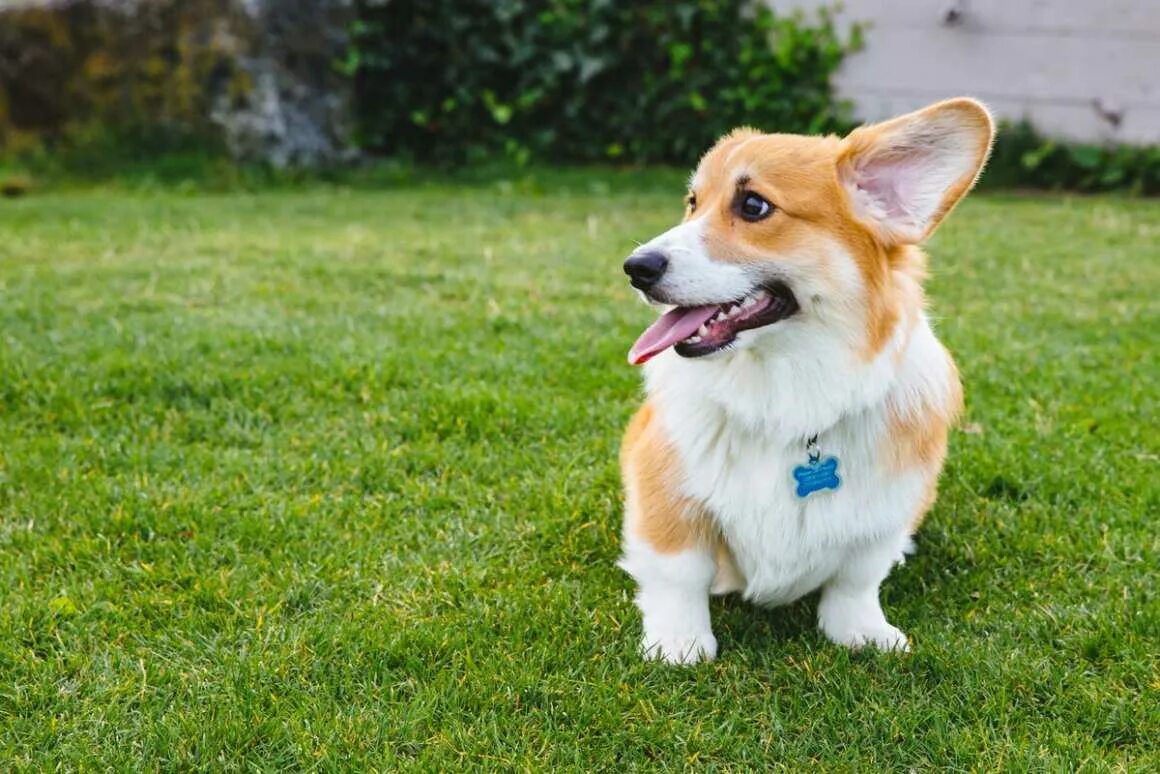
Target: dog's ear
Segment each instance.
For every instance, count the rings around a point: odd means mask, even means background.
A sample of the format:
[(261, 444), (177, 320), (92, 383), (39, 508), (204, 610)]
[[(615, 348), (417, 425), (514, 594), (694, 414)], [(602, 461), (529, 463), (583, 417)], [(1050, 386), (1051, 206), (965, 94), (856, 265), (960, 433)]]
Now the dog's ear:
[(886, 242), (892, 244), (918, 243), (930, 235), (944, 217), (974, 184), (988, 156), (994, 133), (993, 121), (987, 109), (979, 102), (965, 97), (937, 103), (918, 111), (881, 123), (857, 128), (842, 141), (838, 173), (855, 215), (869, 226)]

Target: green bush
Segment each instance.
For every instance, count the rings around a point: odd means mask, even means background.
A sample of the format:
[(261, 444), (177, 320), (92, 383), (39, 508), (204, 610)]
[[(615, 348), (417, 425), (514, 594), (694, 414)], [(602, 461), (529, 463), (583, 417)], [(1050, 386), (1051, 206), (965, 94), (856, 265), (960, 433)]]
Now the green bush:
[(1160, 195), (1160, 146), (1100, 145), (1068, 143), (1045, 138), (1037, 133), (1029, 123), (1001, 125), (987, 171), (981, 183), (985, 187), (1004, 188), (1017, 187), (1092, 192), (1120, 190), (1139, 195)]
[(385, 4), (361, 2), (345, 70), (355, 76), (360, 144), (368, 150), (425, 161), (456, 161), (504, 153), (522, 162), (530, 157), (572, 161), (691, 162), (726, 130), (746, 123), (769, 131), (826, 132), (848, 127), (846, 107), (834, 101), (830, 76), (860, 36), (857, 29), (845, 40), (825, 12), (812, 24), (800, 16), (778, 17), (763, 3), (740, 0), (653, 0), (629, 3), (612, 0), (396, 0)]

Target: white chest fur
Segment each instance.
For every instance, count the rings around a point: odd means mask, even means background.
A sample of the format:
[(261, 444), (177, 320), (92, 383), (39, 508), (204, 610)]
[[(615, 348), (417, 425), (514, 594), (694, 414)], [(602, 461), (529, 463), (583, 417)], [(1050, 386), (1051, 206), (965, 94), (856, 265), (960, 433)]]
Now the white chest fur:
[[(900, 336), (871, 363), (841, 360), (845, 348), (824, 346), (789, 327), (780, 334), (777, 356), (763, 355), (749, 348), (715, 360), (686, 360), (670, 352), (655, 359), (647, 369), (648, 390), (684, 467), (684, 494), (703, 504), (717, 523), (746, 581), (745, 596), (765, 604), (785, 604), (821, 586), (857, 549), (906, 532), (924, 493), (925, 477), (921, 472), (893, 471), (881, 460), (890, 404), (935, 388), (948, 378), (945, 356), (924, 318), (910, 336)], [(821, 454), (838, 458), (839, 488), (798, 496), (792, 470), (808, 461), (806, 440), (816, 433)]]

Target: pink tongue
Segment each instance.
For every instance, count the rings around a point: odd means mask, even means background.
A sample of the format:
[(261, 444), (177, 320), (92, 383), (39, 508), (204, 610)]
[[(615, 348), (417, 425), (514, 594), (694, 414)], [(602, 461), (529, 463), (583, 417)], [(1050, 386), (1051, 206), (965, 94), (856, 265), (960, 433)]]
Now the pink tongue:
[(631, 365), (640, 365), (676, 343), (691, 336), (719, 310), (718, 304), (693, 307), (678, 307), (664, 314), (641, 335), (629, 351), (628, 359)]

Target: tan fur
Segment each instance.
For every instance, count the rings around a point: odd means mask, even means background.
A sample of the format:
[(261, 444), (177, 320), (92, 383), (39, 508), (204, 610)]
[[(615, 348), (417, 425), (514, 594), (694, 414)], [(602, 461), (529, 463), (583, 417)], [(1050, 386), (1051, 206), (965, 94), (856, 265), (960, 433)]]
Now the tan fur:
[(626, 493), (625, 530), (644, 540), (659, 554), (673, 554), (697, 546), (706, 547), (713, 551), (717, 567), (711, 591), (714, 595), (743, 590), (745, 583), (731, 552), (700, 506), (690, 499), (675, 495), (682, 473), (679, 461), (665, 438), (652, 406), (646, 402), (628, 424), (621, 451), (621, 467)]
[(634, 416), (627, 429), (621, 451), (621, 463), (626, 491), (626, 528), (647, 542), (659, 553), (675, 553), (705, 542), (712, 534), (709, 523), (699, 505), (689, 499), (677, 495), (682, 475), (680, 462), (665, 438), (653, 408), (647, 402)]
[(937, 475), (932, 475), (928, 480), (925, 494), (923, 500), (913, 516), (910, 528), (911, 534), (917, 532), (937, 498), (939, 480)]
[(941, 468), (946, 453), (949, 431), (962, 412), (963, 404), (962, 390), (957, 371), (948, 353), (947, 360), (952, 372), (950, 383), (950, 393), (942, 404), (927, 403), (912, 407), (905, 415), (892, 405), (889, 409), (889, 432), (882, 458), (895, 470), (920, 469), (937, 473)]
[(889, 429), (881, 458), (896, 471), (920, 469), (928, 476), (927, 493), (914, 518), (912, 530), (917, 530), (936, 498), (938, 478), (947, 454), (949, 432), (961, 415), (963, 408), (963, 393), (957, 369), (948, 352), (946, 356), (951, 369), (950, 392), (943, 404), (925, 404), (904, 415), (892, 406), (889, 413)]

